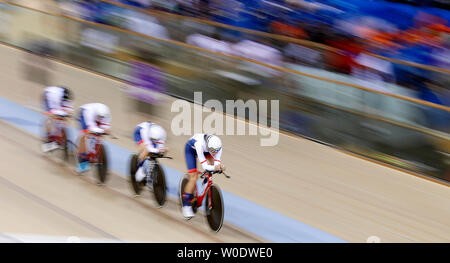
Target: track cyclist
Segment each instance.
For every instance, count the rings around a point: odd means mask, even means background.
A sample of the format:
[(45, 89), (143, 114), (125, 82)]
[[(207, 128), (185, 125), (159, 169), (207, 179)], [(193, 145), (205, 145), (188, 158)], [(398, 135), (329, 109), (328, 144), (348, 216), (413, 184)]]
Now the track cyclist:
[(45, 110), (44, 114), (51, 120), (46, 122), (46, 135), (45, 142), (42, 147), (43, 152), (47, 152), (52, 150), (58, 147), (55, 143), (51, 142), (49, 138), (51, 137), (53, 129), (54, 122), (57, 118), (69, 116), (73, 114), (72, 95), (71, 91), (67, 88), (62, 86), (50, 86), (44, 89), (43, 98), (43, 103)]
[(222, 142), (218, 136), (209, 134), (196, 134), (185, 144), (185, 156), (188, 172), (187, 172), (189, 180), (182, 192), (182, 212), (184, 217), (188, 219), (192, 218), (194, 214), (192, 207), (192, 202), (194, 197), (193, 194), (196, 182), (198, 180), (197, 161), (197, 157), (203, 169), (207, 171), (218, 171), (220, 170), (225, 171), (225, 166), (221, 164), (222, 146)]
[(111, 130), (111, 126), (110, 124), (112, 119), (109, 108), (105, 105), (101, 103), (90, 103), (81, 106), (79, 112), (79, 120), (81, 128), (81, 135), (79, 141), (78, 159), (78, 163), (77, 172), (81, 173), (85, 172), (89, 170), (89, 163), (87, 157), (88, 153), (86, 150), (86, 140), (89, 139), (89, 135), (96, 134), (109, 134)]
[[(147, 156), (150, 154), (163, 154), (167, 152), (168, 148), (164, 146), (166, 139), (166, 131), (160, 126), (154, 123), (150, 122), (142, 122), (135, 127), (134, 138), (135, 141), (138, 146), (138, 168), (136, 172), (136, 181), (141, 182), (150, 171), (146, 171), (144, 170), (150, 167), (148, 161)], [(147, 184), (152, 183), (147, 180)]]

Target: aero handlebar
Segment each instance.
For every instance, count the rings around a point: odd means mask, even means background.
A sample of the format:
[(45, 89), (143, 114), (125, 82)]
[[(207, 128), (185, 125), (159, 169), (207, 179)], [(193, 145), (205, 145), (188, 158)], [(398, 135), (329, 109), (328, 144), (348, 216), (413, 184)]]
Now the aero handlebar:
[(223, 170), (220, 170), (216, 171), (205, 171), (200, 175), (200, 179), (201, 178), (203, 179), (205, 174), (208, 173), (212, 174), (210, 175), (217, 174), (222, 174), (227, 178), (231, 178), (231, 176), (229, 176), (222, 171)]

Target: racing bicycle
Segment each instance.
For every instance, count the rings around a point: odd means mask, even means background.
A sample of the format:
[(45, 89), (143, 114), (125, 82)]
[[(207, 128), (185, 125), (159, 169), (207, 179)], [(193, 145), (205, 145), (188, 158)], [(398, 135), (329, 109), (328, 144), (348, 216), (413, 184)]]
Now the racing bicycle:
[[(108, 171), (108, 162), (107, 153), (104, 146), (103, 141), (103, 136), (109, 134), (103, 133), (93, 133), (88, 135), (86, 142), (87, 157), (89, 164), (96, 167), (98, 180), (102, 185), (106, 182)], [(78, 158), (79, 153), (77, 147), (76, 155), (77, 165), (78, 163)], [(117, 137), (110, 135), (115, 139)]]
[(172, 157), (167, 157), (161, 154), (149, 154), (145, 159), (149, 161), (149, 165), (148, 169), (144, 169), (146, 172), (145, 178), (140, 182), (137, 182), (135, 175), (138, 168), (138, 154), (133, 154), (130, 160), (130, 170), (131, 184), (134, 191), (136, 195), (140, 195), (141, 191), (146, 185), (153, 189), (153, 193), (156, 201), (161, 208), (166, 202), (166, 195), (167, 187), (165, 175), (164, 171), (157, 160), (163, 158), (172, 159)]
[[(67, 162), (69, 159), (69, 145), (70, 141), (69, 141), (67, 133), (66, 124), (67, 118), (71, 117), (67, 115), (65, 116), (61, 115), (51, 118), (49, 117), (45, 119), (43, 127), (44, 127), (44, 141), (41, 146), (42, 151), (48, 153), (52, 152), (56, 150), (61, 150), (61, 156), (63, 161)], [(51, 129), (52, 131), (49, 136), (46, 134), (45, 129), (48, 125), (52, 125)], [(50, 148), (44, 148), (48, 146)]]
[[(198, 193), (197, 188), (197, 184), (195, 185), (194, 194), (193, 192), (194, 197), (192, 201), (192, 207), (194, 214), (201, 206), (204, 199), (205, 201), (205, 215), (209, 226), (213, 231), (218, 232), (221, 228), (223, 224), (224, 214), (224, 204), (222, 194), (220, 189), (218, 185), (213, 183), (212, 176), (215, 174), (223, 174), (227, 178), (231, 178), (222, 171), (204, 171), (199, 177), (204, 180), (202, 184), (203, 188), (200, 194)], [(179, 189), (179, 195), (181, 207), (183, 204), (182, 195), (183, 190), (189, 179), (185, 174), (180, 182)]]

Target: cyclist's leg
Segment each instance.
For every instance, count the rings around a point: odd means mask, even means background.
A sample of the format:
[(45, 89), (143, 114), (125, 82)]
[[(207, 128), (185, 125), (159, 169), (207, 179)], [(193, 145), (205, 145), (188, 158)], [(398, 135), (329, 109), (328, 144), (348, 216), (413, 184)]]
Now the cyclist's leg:
[(47, 143), (48, 142), (52, 141), (50, 139), (52, 134), (51, 132), (53, 124), (53, 120), (50, 115), (49, 113), (47, 116), (47, 120), (45, 124), (46, 136)]
[(198, 179), (197, 166), (197, 161), (196, 159), (197, 157), (195, 149), (192, 149), (188, 142), (185, 147), (185, 157), (188, 170), (188, 173), (187, 171), (189, 181), (186, 185), (184, 191), (184, 193), (191, 194), (194, 192), (196, 180)]
[(148, 154), (148, 152), (146, 148), (143, 143), (144, 142), (141, 136), (140, 132), (142, 128), (141, 127), (137, 127), (134, 132), (134, 140), (135, 142), (138, 146), (139, 153), (138, 158), (138, 166), (141, 166), (143, 161), (144, 161)]
[(43, 142), (42, 149), (43, 152), (48, 152), (58, 148), (58, 144), (54, 139), (56, 132), (54, 131), (55, 127), (55, 122), (52, 116), (49, 112), (49, 114), (45, 114), (47, 115), (47, 119), (45, 123), (45, 138), (43, 138)]
[(182, 209), (183, 215), (186, 217), (193, 217), (194, 215), (192, 208), (192, 204), (191, 203), (194, 197), (193, 195), (195, 187), (196, 182), (198, 178), (197, 167), (197, 162), (196, 158), (197, 158), (195, 150), (191, 146), (189, 142), (185, 145), (185, 157), (188, 170), (188, 178), (189, 180), (182, 192), (182, 202), (183, 200)]
[(141, 181), (145, 178), (145, 174), (143, 166), (147, 156), (149, 152), (143, 143), (143, 141), (140, 134), (141, 127), (137, 127), (135, 130), (134, 135), (134, 139), (135, 141), (138, 146), (139, 153), (138, 158), (138, 168), (135, 175), (136, 181), (140, 182)]
[(78, 152), (81, 154), (86, 154), (86, 140), (88, 133), (88, 128), (86, 123), (84, 117), (83, 109), (81, 109), (79, 113), (79, 122), (81, 130), (81, 133), (79, 141)]
[(78, 150), (79, 155), (86, 155), (87, 157), (86, 144), (86, 140), (88, 137), (88, 133), (85, 131), (81, 131), (79, 143)]
[(81, 128), (81, 133), (79, 141), (78, 150), (78, 159), (79, 163), (78, 170), (79, 172), (83, 172), (87, 170), (88, 168), (88, 161), (86, 149), (86, 140), (88, 133), (88, 128), (84, 120), (83, 111), (84, 110), (81, 110), (79, 115), (79, 120)]
[(80, 136), (79, 142), (78, 159), (78, 165), (77, 169), (79, 173), (85, 172), (86, 171), (89, 169), (89, 165), (88, 154), (86, 151), (85, 141), (88, 135), (86, 132), (82, 132)]
[(49, 106), (49, 104), (45, 92), (42, 97), (42, 105), (44, 109), (44, 114), (47, 118), (47, 120), (45, 122), (45, 129), (46, 135), (45, 133), (46, 138), (45, 139), (46, 143), (50, 143), (50, 134), (52, 121), (51, 114), (51, 109)]
[(50, 151), (58, 148), (58, 146), (56, 142), (52, 140), (52, 136), (55, 135), (54, 129), (55, 122), (53, 119), (53, 115), (50, 108), (45, 95), (43, 97), (43, 101), (44, 111), (45, 109), (44, 115), (47, 117), (45, 123), (45, 134), (43, 140), (42, 151), (44, 152), (48, 152)]
[(208, 164), (213, 165), (214, 165), (214, 158), (209, 152), (205, 152), (204, 155), (208, 163)]

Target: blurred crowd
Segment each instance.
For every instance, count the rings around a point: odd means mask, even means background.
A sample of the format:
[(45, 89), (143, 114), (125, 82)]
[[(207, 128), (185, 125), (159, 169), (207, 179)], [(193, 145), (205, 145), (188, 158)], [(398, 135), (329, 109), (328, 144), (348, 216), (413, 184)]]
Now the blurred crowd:
[[(307, 0), (230, 0), (226, 1), (214, 0), (113, 0), (121, 3), (145, 9), (154, 9), (223, 23), (234, 26), (286, 36), (332, 47), (328, 50), (314, 45), (307, 46), (243, 33), (239, 31), (223, 28), (216, 28), (185, 37), (182, 41), (221, 53), (241, 56), (278, 66), (284, 61), (350, 75), (370, 81), (380, 81), (398, 84), (416, 90), (419, 98), (439, 104), (450, 105), (450, 100), (444, 91), (432, 92), (428, 86), (445, 88), (449, 82), (447, 74), (434, 73), (423, 69), (390, 62), (376, 57), (366, 55), (367, 52), (374, 54), (449, 70), (450, 66), (450, 12), (442, 8), (448, 7), (440, 1), (393, 1), (325, 0), (319, 1)], [(155, 17), (97, 0), (58, 0), (60, 4), (73, 15), (92, 21), (125, 28), (158, 38), (180, 40)]]

